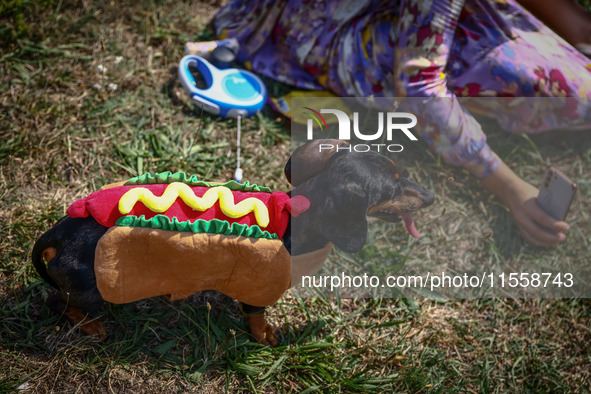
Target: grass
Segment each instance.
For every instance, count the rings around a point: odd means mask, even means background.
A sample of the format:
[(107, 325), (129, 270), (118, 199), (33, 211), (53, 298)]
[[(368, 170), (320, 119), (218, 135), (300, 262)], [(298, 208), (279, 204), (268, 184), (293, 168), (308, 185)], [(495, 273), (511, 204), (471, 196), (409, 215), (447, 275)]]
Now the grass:
[[(208, 291), (173, 303), (157, 298), (126, 305), (107, 305), (97, 314), (111, 335), (102, 343), (81, 335), (79, 330), (48, 310), (42, 302), (51, 289), (41, 281), (29, 262), (33, 242), (63, 215), (68, 204), (104, 184), (148, 171), (184, 170), (215, 181), (231, 179), (235, 162), (235, 122), (209, 116), (194, 109), (176, 80), (175, 70), (184, 42), (197, 39), (219, 5), (215, 2), (144, 1), (136, 3), (53, 3), (37, 13), (28, 33), (3, 46), (0, 53), (0, 378), (0, 391), (68, 392), (107, 391), (160, 392), (281, 391), (374, 392), (407, 391), (432, 392), (587, 392), (591, 390), (591, 302), (587, 299), (477, 299), (444, 301), (395, 299), (295, 298), (288, 295), (268, 310), (269, 320), (283, 328), (283, 345), (272, 349), (252, 342), (235, 301)], [(551, 253), (525, 244), (506, 211), (464, 172), (440, 164), (437, 158), (417, 147), (402, 158), (412, 177), (436, 192), (437, 203), (415, 218), (425, 236), (420, 242), (411, 242), (401, 226), (371, 226), (374, 237), (383, 234), (398, 246), (394, 255), (378, 248), (364, 250), (365, 256), (394, 259), (408, 267), (420, 267), (422, 261), (494, 264), (511, 262), (516, 266), (538, 262), (551, 266), (589, 258), (589, 213), (591, 144), (585, 134), (522, 136), (491, 133), (490, 145), (522, 176), (535, 184), (550, 161), (579, 181), (579, 195), (572, 208), (572, 230), (568, 242)], [(285, 122), (270, 111), (244, 122), (242, 150), (246, 180), (281, 190), (288, 190), (281, 169), (290, 152), (289, 130)]]

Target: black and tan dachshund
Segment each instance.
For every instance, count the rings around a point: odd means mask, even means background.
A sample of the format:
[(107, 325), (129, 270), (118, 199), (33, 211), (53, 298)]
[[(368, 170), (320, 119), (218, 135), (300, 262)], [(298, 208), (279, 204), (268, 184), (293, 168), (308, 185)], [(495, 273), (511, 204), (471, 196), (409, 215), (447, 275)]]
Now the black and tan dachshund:
[[(310, 208), (296, 217), (292, 217), (282, 242), (293, 257), (322, 249), (330, 242), (345, 252), (356, 252), (363, 248), (367, 233), (367, 215), (391, 222), (404, 221), (407, 229), (412, 236), (419, 236), (410, 214), (432, 204), (434, 200), (433, 194), (424, 187), (401, 176), (393, 161), (377, 153), (368, 152), (358, 153), (346, 151), (346, 142), (331, 140), (318, 140), (296, 149), (285, 168), (286, 176), (294, 188), (291, 192), (292, 197), (300, 195), (310, 200)], [(107, 334), (99, 320), (87, 318), (87, 314), (97, 311), (104, 301), (97, 288), (94, 266), (95, 250), (98, 242), (108, 229), (90, 217), (84, 218), (63, 218), (52, 228), (40, 237), (34, 246), (32, 256), (34, 266), (44, 280), (60, 291), (47, 299), (46, 304), (58, 313), (63, 314), (74, 324), (78, 324), (84, 334), (106, 338)], [(277, 331), (265, 321), (264, 307), (241, 305), (253, 336), (257, 341), (275, 346), (278, 342)], [(336, 148), (320, 153), (318, 148), (320, 143), (332, 143)]]

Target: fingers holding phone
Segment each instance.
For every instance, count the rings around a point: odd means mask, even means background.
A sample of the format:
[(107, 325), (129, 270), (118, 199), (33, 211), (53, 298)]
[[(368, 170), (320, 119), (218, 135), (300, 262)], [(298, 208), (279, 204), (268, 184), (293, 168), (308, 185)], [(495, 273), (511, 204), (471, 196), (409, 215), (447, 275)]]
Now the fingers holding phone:
[(568, 212), (576, 191), (576, 184), (554, 166), (550, 166), (545, 173), (535, 202), (531, 202), (524, 204), (530, 218), (535, 221), (537, 226), (533, 226), (533, 223), (524, 223), (522, 230), (526, 239), (531, 241), (536, 240), (543, 246), (555, 246), (566, 239), (564, 232), (568, 231), (570, 227), (564, 220)]
[[(564, 233), (569, 230), (569, 226), (564, 220), (564, 216), (552, 216), (548, 211), (555, 212), (548, 207), (553, 207), (557, 201), (561, 201), (564, 207), (564, 201), (568, 201), (569, 206), (572, 199), (556, 198), (561, 194), (551, 193), (552, 198), (544, 197), (548, 190), (541, 192), (537, 187), (522, 179), (509, 168), (503, 161), (498, 169), (490, 176), (482, 180), (483, 185), (499, 197), (509, 210), (515, 222), (526, 240), (539, 246), (550, 247), (556, 246), (567, 238)], [(544, 176), (541, 187), (554, 191), (558, 189), (564, 189), (564, 185), (558, 188), (552, 184), (552, 177), (548, 178)], [(539, 195), (543, 194), (540, 200), (544, 201), (541, 205), (538, 201)], [(546, 179), (550, 180), (547, 188), (545, 184)], [(557, 175), (560, 172), (552, 172)]]
[(566, 238), (565, 232), (569, 230), (569, 225), (563, 221), (556, 220), (541, 209), (534, 198), (530, 198), (523, 203), (520, 210), (512, 211), (513, 216), (523, 235), (528, 241), (540, 246), (549, 247), (553, 247), (564, 241)]

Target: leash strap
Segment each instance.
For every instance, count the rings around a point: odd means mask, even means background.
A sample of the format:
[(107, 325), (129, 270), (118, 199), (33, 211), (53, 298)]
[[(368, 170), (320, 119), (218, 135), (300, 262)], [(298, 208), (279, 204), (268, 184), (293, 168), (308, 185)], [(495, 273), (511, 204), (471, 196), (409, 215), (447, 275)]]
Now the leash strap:
[(240, 147), (241, 149), (241, 117), (239, 114), (237, 117), (237, 167), (235, 171), (234, 177), (237, 182), (240, 183), (242, 182), (242, 178), (243, 172), (240, 166), (241, 166)]

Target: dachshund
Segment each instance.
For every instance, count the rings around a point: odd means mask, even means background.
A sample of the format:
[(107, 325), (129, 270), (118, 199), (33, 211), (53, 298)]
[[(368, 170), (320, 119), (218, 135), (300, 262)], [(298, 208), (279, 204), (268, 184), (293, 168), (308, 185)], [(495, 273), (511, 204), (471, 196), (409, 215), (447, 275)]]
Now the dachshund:
[[(286, 249), (293, 258), (317, 251), (332, 245), (346, 252), (354, 253), (362, 249), (365, 244), (368, 226), (367, 215), (389, 222), (403, 221), (411, 236), (420, 237), (412, 218), (414, 212), (434, 203), (434, 195), (424, 187), (400, 175), (394, 161), (375, 152), (350, 152), (345, 141), (331, 140), (317, 140), (296, 149), (285, 166), (285, 175), (294, 188), (290, 192), (292, 201), (302, 196), (310, 204), (301, 213), (290, 217), (288, 226), (281, 240)], [(98, 289), (95, 273), (95, 250), (99, 241), (109, 229), (99, 223), (91, 216), (83, 218), (65, 217), (38, 239), (33, 248), (32, 261), (36, 270), (47, 283), (58, 289), (58, 293), (49, 296), (45, 304), (58, 313), (64, 315), (85, 334), (105, 339), (108, 335), (100, 321), (88, 317), (89, 313), (96, 312), (104, 302)], [(241, 303), (241, 307), (254, 339), (261, 343), (276, 346), (279, 341), (279, 331), (265, 321), (265, 308)], [(318, 148), (322, 143), (334, 145), (333, 150), (320, 152)]]

